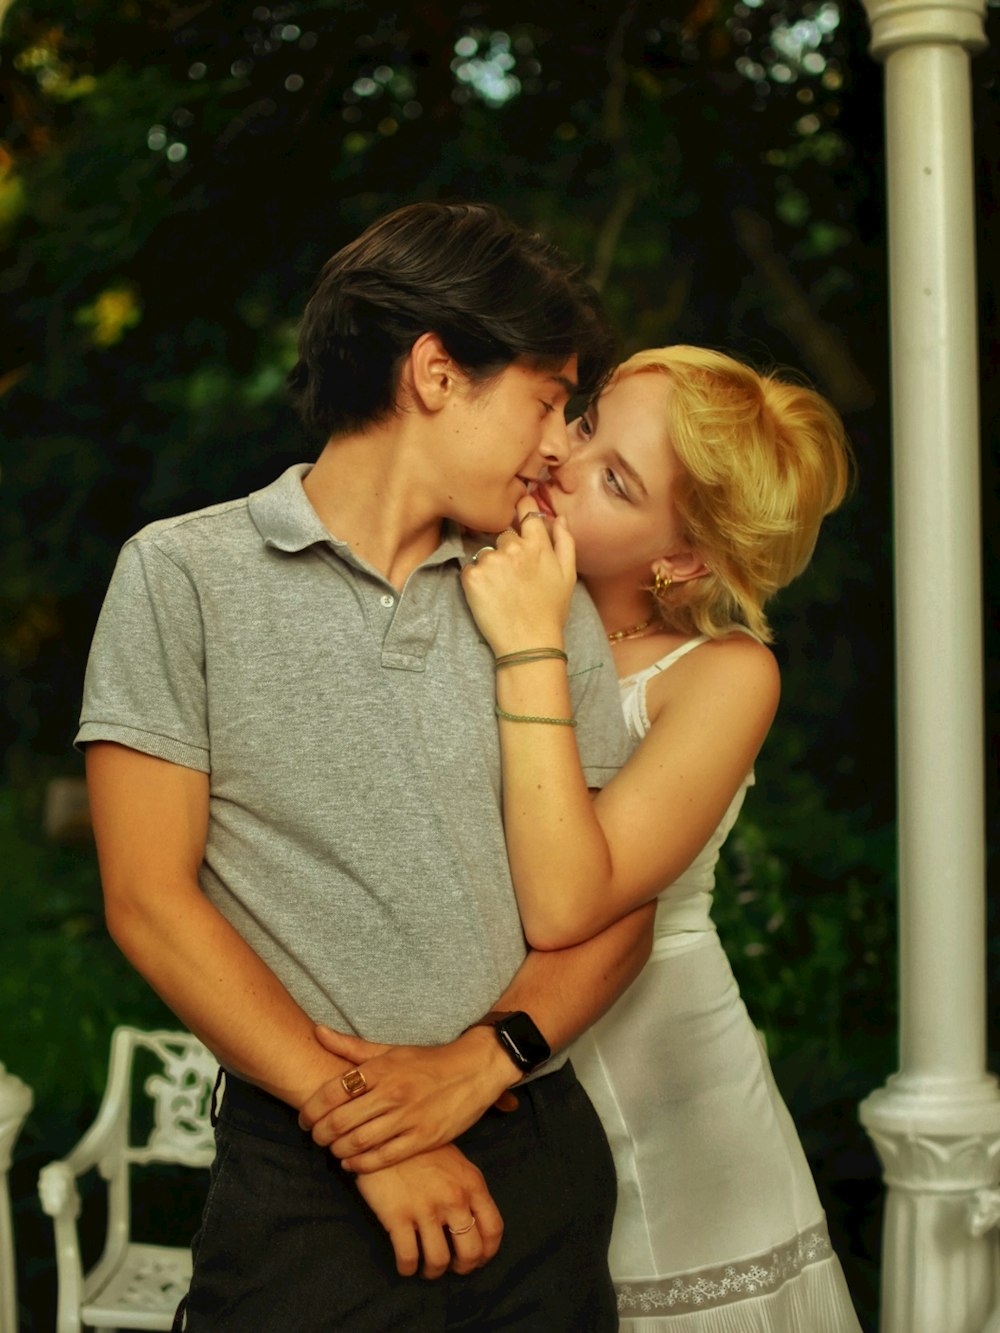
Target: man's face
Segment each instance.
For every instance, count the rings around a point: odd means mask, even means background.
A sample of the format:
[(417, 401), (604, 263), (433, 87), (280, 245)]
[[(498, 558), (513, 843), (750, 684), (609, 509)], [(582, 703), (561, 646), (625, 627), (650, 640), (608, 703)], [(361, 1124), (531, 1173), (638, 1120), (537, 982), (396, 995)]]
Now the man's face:
[(443, 497), (443, 513), (475, 531), (496, 532), (511, 523), (517, 503), (546, 466), (556, 466), (567, 457), (569, 447), (564, 408), (575, 387), (577, 367), (575, 355), (557, 369), (536, 368), (516, 361), (484, 387), (463, 381), (439, 422), (442, 433), (436, 451)]

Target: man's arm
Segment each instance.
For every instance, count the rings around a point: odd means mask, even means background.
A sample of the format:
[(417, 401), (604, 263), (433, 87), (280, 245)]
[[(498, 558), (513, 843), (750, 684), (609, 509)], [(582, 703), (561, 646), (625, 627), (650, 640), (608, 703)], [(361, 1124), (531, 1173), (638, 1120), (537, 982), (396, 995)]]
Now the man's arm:
[[(329, 1147), (348, 1169), (367, 1173), (454, 1139), (519, 1081), (520, 1073), (489, 1028), (473, 1027), (446, 1045), (435, 1047), (381, 1046), (323, 1028), (318, 1031), (323, 1044), (363, 1067), (369, 1091), (349, 1101), (337, 1079), (320, 1085), (301, 1107), (299, 1124), (312, 1131), (315, 1142)], [(637, 976), (649, 955), (656, 904), (646, 904), (583, 943), (560, 951), (531, 952), (496, 1003), (496, 1009), (528, 1011), (554, 1051), (563, 1047), (596, 1021)]]
[[(227, 1067), (295, 1107), (321, 1082), (338, 1079), (351, 1065), (316, 1041), (314, 1024), (278, 979), (202, 892), (197, 875), (204, 855), (208, 823), (209, 785), (206, 774), (110, 742), (91, 742), (86, 753), (88, 782), (109, 930), (122, 951), (171, 1008)], [(478, 1170), (453, 1147), (371, 1176), (363, 1195), (390, 1235), (401, 1274), (416, 1272), (419, 1245), (424, 1257), (424, 1276), (438, 1276), (447, 1266), (464, 1273), (493, 1257), (503, 1225)], [(453, 1221), (459, 1226), (471, 1212), (482, 1222), (452, 1253), (444, 1229)]]
[(109, 931), (126, 956), (188, 1027), (202, 1039), (224, 1065), (288, 1103), (298, 1105), (319, 1079), (335, 1077), (350, 1066), (321, 1048), (313, 1035), (313, 1024), (276, 977), (202, 892), (198, 878), (207, 833), (209, 788), (206, 774), (109, 742), (93, 742), (86, 749), (87, 776)]

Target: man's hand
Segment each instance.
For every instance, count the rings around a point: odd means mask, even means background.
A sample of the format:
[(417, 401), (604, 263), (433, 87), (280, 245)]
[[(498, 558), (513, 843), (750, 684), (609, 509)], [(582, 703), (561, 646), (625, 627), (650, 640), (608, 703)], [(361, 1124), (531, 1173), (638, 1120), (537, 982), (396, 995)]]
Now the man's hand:
[(452, 1042), (440, 1047), (384, 1046), (318, 1026), (315, 1036), (327, 1050), (361, 1067), (368, 1090), (349, 1098), (339, 1077), (327, 1081), (300, 1107), (299, 1123), (320, 1146), (329, 1147), (346, 1169), (360, 1173), (376, 1171), (452, 1142), (492, 1105), (511, 1110), (517, 1101), (506, 1089), (519, 1078), (519, 1073), (488, 1028), (473, 1028)]
[(403, 1276), (413, 1276), (419, 1270), (422, 1277), (435, 1279), (449, 1270), (464, 1275), (484, 1265), (497, 1253), (504, 1224), (480, 1171), (454, 1145), (447, 1145), (390, 1167), (358, 1177), (358, 1189), (389, 1235), (395, 1253), (397, 1270)]

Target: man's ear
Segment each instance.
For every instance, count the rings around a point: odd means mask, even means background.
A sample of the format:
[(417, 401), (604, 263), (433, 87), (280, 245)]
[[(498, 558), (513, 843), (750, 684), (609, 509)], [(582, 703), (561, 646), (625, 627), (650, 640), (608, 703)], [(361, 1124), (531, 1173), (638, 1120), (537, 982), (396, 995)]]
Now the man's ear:
[(651, 569), (652, 575), (670, 583), (677, 584), (706, 576), (710, 571), (694, 548), (682, 547), (669, 555), (658, 558), (652, 562)]
[(425, 332), (418, 337), (412, 345), (402, 367), (399, 380), (400, 394), (408, 394), (415, 405), (428, 412), (439, 411), (454, 393), (460, 376), (458, 369), (437, 334), (433, 332)]

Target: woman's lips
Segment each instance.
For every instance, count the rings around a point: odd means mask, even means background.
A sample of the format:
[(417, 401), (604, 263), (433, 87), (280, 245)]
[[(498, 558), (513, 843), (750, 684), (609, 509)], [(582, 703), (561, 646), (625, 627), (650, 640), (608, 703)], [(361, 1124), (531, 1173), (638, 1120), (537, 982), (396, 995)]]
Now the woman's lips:
[(539, 509), (546, 517), (555, 517), (555, 512), (551, 503), (548, 490), (544, 483), (538, 483), (533, 493), (533, 498)]

